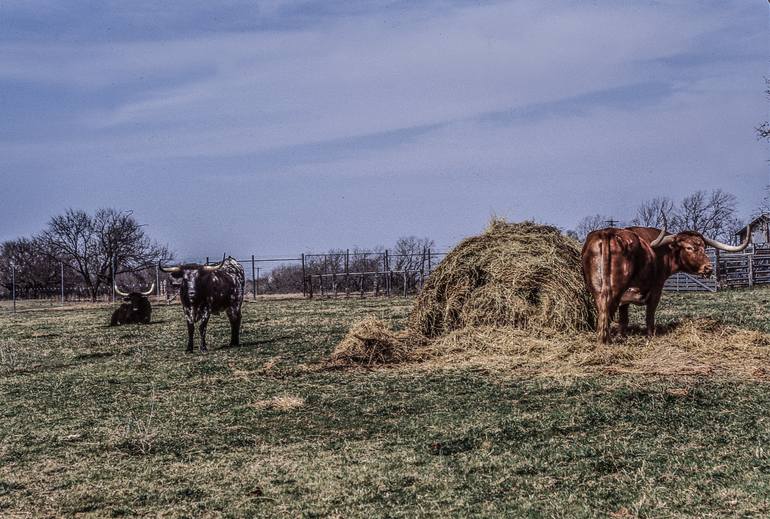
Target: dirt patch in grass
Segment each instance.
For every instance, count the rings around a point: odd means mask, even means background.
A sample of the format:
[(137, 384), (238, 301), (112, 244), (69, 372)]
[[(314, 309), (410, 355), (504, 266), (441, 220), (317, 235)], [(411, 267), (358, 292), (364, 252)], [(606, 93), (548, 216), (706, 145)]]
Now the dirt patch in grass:
[(256, 401), (250, 404), (250, 407), (261, 410), (268, 410), (287, 411), (299, 408), (305, 405), (305, 399), (300, 397), (288, 395), (290, 396), (280, 396)]

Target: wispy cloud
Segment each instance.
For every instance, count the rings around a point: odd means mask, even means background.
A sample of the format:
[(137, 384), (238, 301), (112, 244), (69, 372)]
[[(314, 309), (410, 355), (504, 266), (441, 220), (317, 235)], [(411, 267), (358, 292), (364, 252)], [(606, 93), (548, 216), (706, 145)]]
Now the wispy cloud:
[[(88, 180), (110, 171), (161, 169), (167, 178), (228, 174), (245, 188), (263, 186), (264, 178), (293, 176), (334, 184), (358, 178), (411, 178), (415, 185), (426, 186), (438, 180), (454, 186), (424, 207), (427, 212), (463, 195), (477, 199), (466, 204), (484, 219), (491, 210), (568, 224), (588, 212), (626, 211), (619, 199), (719, 185), (747, 196), (766, 173), (762, 149), (753, 139), (752, 128), (764, 115), (762, 91), (764, 24), (755, 22), (759, 9), (742, 3), (701, 3), (695, 8), (682, 2), (543, 2), (531, 0), (485, 4), (458, 2), (265, 2), (211, 10), (209, 4), (137, 4), (130, 9), (98, 9), (92, 16), (77, 7), (65, 16), (84, 16), (68, 30), (65, 41), (28, 36), (26, 30), (44, 15), (27, 5), (5, 6), (19, 21), (9, 37), (0, 38), (0, 83), (26, 90), (11, 100), (13, 117), (0, 123), (0, 152), (15, 169), (44, 163), (51, 173)], [(453, 230), (440, 230), (444, 217), (430, 223), (430, 230), (451, 237), (474, 229), (457, 221)], [(113, 39), (93, 27), (103, 18), (117, 23)], [(729, 171), (748, 180), (727, 185), (721, 175)]]

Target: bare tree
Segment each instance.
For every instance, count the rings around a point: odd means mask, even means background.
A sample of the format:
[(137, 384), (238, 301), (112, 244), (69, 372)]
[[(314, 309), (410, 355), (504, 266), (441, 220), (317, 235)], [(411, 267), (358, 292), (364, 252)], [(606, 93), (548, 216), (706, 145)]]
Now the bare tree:
[(655, 197), (640, 204), (632, 221), (633, 224), (637, 226), (662, 228), (664, 224), (663, 218), (665, 217), (667, 222), (671, 222), (674, 211), (674, 205), (673, 201), (665, 197)]
[(753, 215), (752, 214), (752, 219), (757, 217), (763, 214), (770, 214), (770, 184), (764, 187), (764, 194), (762, 199), (757, 209)]
[(673, 216), (671, 228), (676, 231), (689, 230), (695, 231), (712, 238), (727, 242), (734, 240), (734, 232), (736, 228), (740, 228), (741, 224), (735, 216), (737, 200), (735, 196), (720, 189), (716, 189), (710, 193), (700, 190), (684, 198), (677, 208)]
[[(12, 278), (15, 278), (15, 282), (17, 293), (22, 293), (26, 297), (39, 297), (46, 294), (53, 287), (58, 285), (60, 281), (60, 268), (57, 260), (43, 250), (44, 244), (35, 239), (21, 238), (20, 239), (7, 241), (0, 245), (0, 285), (11, 291)], [(71, 279), (71, 272), (67, 271), (67, 277)]]
[(579, 241), (584, 241), (589, 233), (595, 230), (608, 227), (609, 222), (613, 222), (612, 218), (604, 215), (596, 214), (595, 215), (587, 216), (581, 219), (576, 226), (574, 233)]
[(427, 254), (429, 249), (435, 247), (435, 242), (429, 238), (419, 238), (415, 236), (406, 236), (398, 239), (394, 248), (395, 266), (395, 270), (420, 270), (423, 265), (427, 260)]
[(159, 261), (169, 261), (172, 256), (167, 247), (152, 241), (145, 233), (143, 227), (135, 219), (131, 211), (121, 211), (114, 209), (100, 209), (92, 216), (81, 210), (70, 209), (65, 214), (52, 217), (47, 227), (38, 237), (50, 253), (63, 261), (80, 274), (94, 302), (100, 287), (113, 282), (115, 276), (122, 273), (135, 272)]
[[(765, 139), (770, 140), (770, 122), (766, 121), (756, 128), (757, 135), (759, 139)], [(765, 94), (770, 98), (770, 78), (765, 78), (765, 82), (766, 86)]]

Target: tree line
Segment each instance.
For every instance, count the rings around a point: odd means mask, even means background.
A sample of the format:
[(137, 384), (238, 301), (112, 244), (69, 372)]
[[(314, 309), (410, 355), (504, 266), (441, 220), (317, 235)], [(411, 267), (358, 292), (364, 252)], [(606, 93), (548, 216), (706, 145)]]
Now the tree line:
[(46, 295), (51, 286), (57, 286), (63, 281), (66, 287), (84, 287), (92, 301), (96, 301), (98, 295), (105, 287), (109, 287), (118, 275), (128, 275), (143, 283), (151, 279), (147, 267), (161, 261), (169, 261), (174, 257), (167, 246), (159, 244), (147, 235), (143, 226), (137, 221), (132, 212), (110, 208), (102, 208), (90, 214), (83, 210), (69, 209), (63, 214), (52, 217), (43, 230), (32, 236), (5, 241), (0, 246), (0, 285), (9, 291), (14, 282), (17, 292), (27, 297), (40, 297)]
[[(130, 282), (145, 287), (155, 280), (155, 265), (160, 261), (164, 263), (171, 262), (175, 256), (168, 247), (151, 239), (131, 211), (105, 208), (90, 214), (83, 210), (69, 209), (63, 214), (52, 217), (43, 230), (31, 236), (0, 242), (0, 287), (10, 294), (14, 284), (18, 296), (26, 298), (57, 297), (62, 283), (67, 293), (84, 293), (93, 301), (110, 289), (114, 280), (119, 279), (121, 284)], [(332, 249), (323, 255), (306, 255), (304, 274), (311, 277), (321, 274), (343, 274), (347, 260), (347, 272), (375, 272), (384, 269), (383, 258), (386, 247), (378, 246), (371, 249), (354, 248), (350, 250)], [(408, 236), (399, 238), (394, 246), (388, 250), (390, 256), (389, 269), (397, 271), (407, 270), (416, 271), (424, 267), (427, 251), (436, 245), (432, 239)], [(259, 293), (297, 293), (303, 290), (303, 269), (300, 263), (279, 265), (257, 280)], [(364, 289), (369, 290), (370, 279), (366, 279)]]
[[(616, 227), (631, 226), (641, 226), (662, 228), (665, 222), (668, 230), (673, 233), (687, 230), (691, 230), (726, 243), (735, 243), (737, 233), (749, 223), (746, 218), (740, 218), (736, 210), (737, 199), (734, 195), (721, 189), (716, 189), (711, 191), (698, 190), (676, 202), (668, 197), (655, 197), (639, 204), (630, 220), (625, 221), (614, 219), (607, 215), (597, 214), (586, 216), (579, 221), (574, 229), (567, 232), (581, 242), (593, 230), (607, 227), (611, 224)], [(770, 212), (770, 186), (766, 186), (763, 200), (749, 218), (752, 219), (760, 214)]]

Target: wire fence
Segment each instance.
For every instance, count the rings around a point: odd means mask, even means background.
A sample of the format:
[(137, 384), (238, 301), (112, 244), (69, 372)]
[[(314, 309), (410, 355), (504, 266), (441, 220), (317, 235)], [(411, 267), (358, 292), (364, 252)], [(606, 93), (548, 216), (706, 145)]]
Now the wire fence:
[[(407, 253), (394, 253), (388, 250), (368, 251), (346, 249), (327, 253), (309, 253), (271, 257), (252, 256), (236, 260), (244, 267), (247, 283), (245, 295), (253, 300), (268, 295), (300, 295), (305, 298), (336, 297), (406, 296), (420, 292), (430, 274), (447, 253), (428, 249)], [(113, 302), (120, 298), (115, 291), (115, 284), (128, 291), (146, 291), (152, 282), (156, 301), (170, 303), (178, 294), (169, 276), (161, 271), (156, 263), (140, 266), (101, 281), (96, 288), (87, 285), (74, 267), (60, 260), (38, 270), (33, 280), (22, 265), (9, 265), (0, 282), (0, 300), (6, 301), (0, 309), (15, 312), (18, 301), (35, 301), (53, 304), (81, 303), (90, 301)], [(751, 246), (742, 253), (728, 253), (710, 250), (709, 254), (715, 267), (715, 277), (704, 279), (684, 273), (677, 273), (666, 281), (665, 289), (671, 291), (714, 291), (732, 288), (748, 288), (770, 284), (770, 244)], [(198, 261), (203, 264), (213, 264), (210, 256)]]
[[(347, 249), (325, 253), (305, 253), (294, 256), (261, 257), (254, 255), (236, 260), (243, 266), (246, 277), (246, 296), (254, 300), (261, 296), (300, 294), (305, 298), (326, 297), (406, 296), (419, 292), (430, 273), (446, 254), (430, 249), (407, 253), (394, 253), (389, 250), (369, 251)], [(110, 275), (89, 286), (75, 267), (63, 261), (57, 261), (40, 268), (37, 264), (34, 277), (25, 265), (9, 264), (0, 282), (0, 299), (11, 303), (9, 310), (15, 312), (17, 301), (36, 301), (63, 304), (93, 301), (102, 302), (113, 302), (120, 298), (115, 291), (116, 285), (125, 291), (145, 291), (154, 282), (153, 295), (157, 301), (171, 302), (177, 295), (177, 290), (168, 276), (155, 263), (135, 267), (126, 272), (111, 274), (120, 271), (115, 267), (111, 268)], [(198, 258), (199, 264), (213, 264), (219, 261), (219, 257)]]

